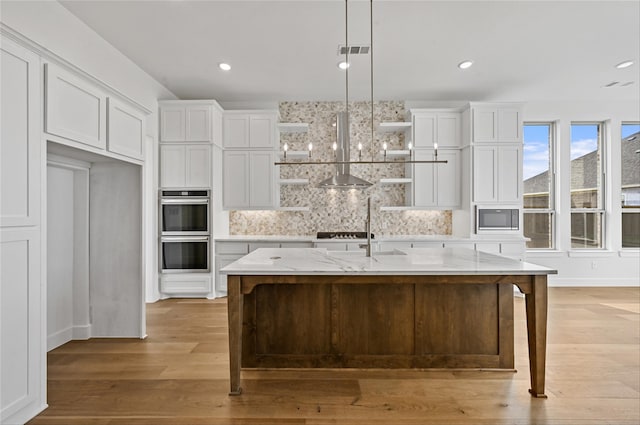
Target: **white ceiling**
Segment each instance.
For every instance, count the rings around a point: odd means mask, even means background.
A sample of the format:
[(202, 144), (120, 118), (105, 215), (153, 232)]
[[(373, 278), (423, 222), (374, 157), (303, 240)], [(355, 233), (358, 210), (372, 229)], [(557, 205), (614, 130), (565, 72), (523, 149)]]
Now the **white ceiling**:
[[(430, 1), (374, 0), (374, 99), (379, 100), (461, 101), (610, 100), (640, 100), (640, 1)], [(345, 72), (338, 69), (338, 45), (345, 42), (345, 3), (341, 0), (304, 1), (60, 1), (65, 7), (180, 98), (186, 99), (211, 98), (224, 102), (300, 100), (345, 100)], [(369, 1), (351, 0), (349, 4), (349, 44), (369, 44)], [(349, 76), (350, 99), (369, 99), (369, 56), (353, 58)], [(457, 69), (457, 63), (472, 58), (475, 66), (465, 71)], [(635, 60), (635, 65), (622, 71), (613, 66), (628, 59)], [(218, 62), (229, 62), (233, 68), (229, 73), (218, 69)], [(627, 86), (602, 87), (612, 81), (635, 82)]]

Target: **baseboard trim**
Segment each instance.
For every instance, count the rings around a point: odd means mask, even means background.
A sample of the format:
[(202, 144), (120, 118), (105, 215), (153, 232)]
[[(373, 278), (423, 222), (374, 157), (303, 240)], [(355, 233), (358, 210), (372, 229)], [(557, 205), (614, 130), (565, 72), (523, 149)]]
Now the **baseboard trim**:
[(47, 351), (50, 351), (72, 340), (73, 338), (73, 327), (69, 327), (47, 336)]
[(73, 339), (76, 340), (86, 340), (91, 338), (91, 324), (87, 324), (89, 325), (74, 326), (73, 329)]
[(562, 278), (554, 276), (549, 276), (548, 281), (548, 286), (553, 287), (639, 287), (638, 280), (634, 278)]

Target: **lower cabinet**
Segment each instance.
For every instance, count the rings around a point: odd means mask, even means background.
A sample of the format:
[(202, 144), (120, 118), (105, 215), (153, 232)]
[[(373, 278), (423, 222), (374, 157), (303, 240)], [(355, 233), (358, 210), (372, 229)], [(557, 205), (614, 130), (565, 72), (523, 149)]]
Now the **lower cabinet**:
[(160, 279), (160, 289), (163, 294), (169, 295), (192, 296), (198, 296), (205, 295), (211, 292), (211, 278), (210, 274), (197, 274), (174, 274), (162, 275)]
[(223, 209), (271, 209), (275, 207), (275, 154), (271, 151), (226, 150), (223, 155)]

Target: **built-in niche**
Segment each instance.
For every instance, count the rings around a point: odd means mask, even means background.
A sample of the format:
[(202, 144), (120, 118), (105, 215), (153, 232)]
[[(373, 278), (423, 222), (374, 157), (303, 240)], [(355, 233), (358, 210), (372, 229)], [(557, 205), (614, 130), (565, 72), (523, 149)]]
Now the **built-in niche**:
[(47, 349), (52, 349), (73, 339), (86, 339), (92, 337), (145, 337), (142, 238), (142, 209), (141, 166), (88, 153), (49, 142), (47, 170)]

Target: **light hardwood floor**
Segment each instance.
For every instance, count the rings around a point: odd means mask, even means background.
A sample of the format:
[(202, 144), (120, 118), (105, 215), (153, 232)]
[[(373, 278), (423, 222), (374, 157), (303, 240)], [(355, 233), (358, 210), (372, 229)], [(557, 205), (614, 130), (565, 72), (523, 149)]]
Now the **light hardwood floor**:
[(535, 399), (528, 395), (529, 382), (524, 303), (522, 298), (515, 298), (515, 352), (517, 372), (382, 370), (306, 370), (242, 371), (244, 394), (238, 397), (228, 397), (229, 384), (226, 300), (167, 300), (148, 305), (148, 338), (144, 340), (95, 340), (70, 342), (48, 353), (48, 408), (29, 425), (83, 425), (316, 424), (462, 424), (637, 425), (640, 421), (640, 288), (550, 288), (547, 366), (547, 399)]

